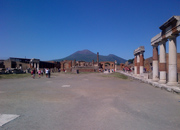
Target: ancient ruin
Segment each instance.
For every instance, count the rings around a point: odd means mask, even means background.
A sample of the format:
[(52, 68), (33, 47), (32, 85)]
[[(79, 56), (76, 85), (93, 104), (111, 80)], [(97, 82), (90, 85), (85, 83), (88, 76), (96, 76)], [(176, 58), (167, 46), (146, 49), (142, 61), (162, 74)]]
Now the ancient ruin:
[(63, 72), (71, 72), (75, 73), (84, 72), (101, 72), (105, 71), (114, 72), (116, 68), (117, 71), (117, 61), (115, 66), (115, 62), (109, 61), (99, 61), (99, 52), (97, 52), (97, 61), (92, 60), (92, 62), (79, 61), (73, 60), (66, 60), (58, 62), (54, 61), (42, 61), (39, 59), (31, 58), (33, 59), (21, 58), (17, 58), (11, 57), (7, 60), (1, 61), (0, 67), (2, 71), (3, 70), (5, 71), (15, 69), (21, 70), (24, 72), (33, 68), (34, 68), (37, 70), (46, 68), (50, 68), (53, 72), (58, 72), (56, 71)]
[[(176, 39), (180, 32), (180, 16), (173, 16), (162, 25), (159, 27), (162, 31), (154, 37), (151, 40), (151, 44), (153, 47), (153, 81), (157, 81), (162, 84), (168, 83), (166, 84), (169, 85), (177, 85), (178, 81), (177, 80), (177, 52)], [(169, 57), (168, 66), (166, 66), (166, 43), (169, 39)], [(158, 57), (158, 45), (160, 48), (160, 54), (158, 59)], [(168, 67), (168, 72), (166, 72), (166, 67)], [(167, 76), (166, 74), (168, 74), (168, 79), (166, 78)], [(159, 74), (160, 71), (160, 76)]]
[(134, 51), (134, 57), (135, 55), (134, 60), (134, 74), (138, 76), (141, 76), (139, 75), (143, 74), (144, 68), (144, 53), (145, 51), (144, 46), (141, 46), (135, 50)]

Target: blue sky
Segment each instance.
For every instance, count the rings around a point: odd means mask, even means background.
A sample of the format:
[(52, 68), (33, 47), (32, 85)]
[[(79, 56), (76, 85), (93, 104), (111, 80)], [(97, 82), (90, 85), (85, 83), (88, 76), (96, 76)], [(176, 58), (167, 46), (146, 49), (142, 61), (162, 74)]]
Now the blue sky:
[[(47, 60), (63, 58), (79, 50), (87, 49), (95, 53), (99, 52), (100, 55), (114, 54), (125, 59), (129, 59), (134, 58), (133, 51), (140, 46), (145, 46), (145, 58), (152, 57), (152, 47), (150, 42), (151, 38), (160, 32), (159, 27), (171, 17), (174, 15), (180, 15), (180, 0), (0, 0), (0, 54), (0, 58), (16, 57), (25, 58), (38, 58), (42, 60)], [(180, 53), (180, 36), (177, 39), (177, 49)]]

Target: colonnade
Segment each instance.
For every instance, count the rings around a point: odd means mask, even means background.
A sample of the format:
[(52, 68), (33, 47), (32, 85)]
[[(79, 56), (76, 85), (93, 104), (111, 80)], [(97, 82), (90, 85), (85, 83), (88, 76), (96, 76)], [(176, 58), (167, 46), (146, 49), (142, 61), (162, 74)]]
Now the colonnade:
[[(152, 80), (160, 83), (163, 84), (167, 83), (167, 85), (176, 85), (178, 84), (177, 79), (177, 46), (176, 39), (180, 32), (180, 16), (173, 16), (161, 26), (159, 27), (162, 31), (154, 37), (151, 40), (151, 44), (153, 48), (153, 78)], [(168, 66), (167, 65), (166, 67), (166, 43), (169, 39), (169, 57)], [(158, 46), (160, 50), (159, 57), (158, 55)], [(167, 78), (167, 73), (168, 73), (168, 79)], [(168, 71), (169, 72), (167, 72), (167, 68), (168, 67)]]
[(30, 60), (30, 64), (31, 68), (35, 68), (39, 69), (40, 60), (38, 59), (34, 59), (34, 58)]
[(134, 60), (134, 73), (137, 77), (138, 76), (142, 74), (143, 74), (144, 66), (144, 53), (145, 51), (144, 46), (141, 46), (135, 50), (134, 51), (134, 57), (135, 55)]

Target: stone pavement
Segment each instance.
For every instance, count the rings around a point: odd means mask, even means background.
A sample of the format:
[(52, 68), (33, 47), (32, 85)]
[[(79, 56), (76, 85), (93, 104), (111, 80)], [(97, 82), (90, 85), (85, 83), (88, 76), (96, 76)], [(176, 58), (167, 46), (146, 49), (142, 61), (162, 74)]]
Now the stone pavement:
[[(47, 78), (45, 77), (32, 79), (31, 77), (16, 79), (6, 79), (0, 80), (0, 114), (20, 115), (19, 117), (1, 126), (0, 125), (0, 130), (179, 130), (180, 126), (180, 96), (176, 94), (172, 94), (165, 91), (158, 91), (149, 85), (143, 82), (139, 82), (138, 80), (122, 79), (108, 76), (108, 74), (100, 73), (93, 73), (91, 74), (52, 74), (51, 78)], [(2, 116), (4, 121), (6, 119)]]
[(125, 72), (123, 71), (116, 71), (130, 77), (134, 79), (136, 79), (142, 81), (142, 82), (150, 84), (155, 87), (166, 90), (169, 92), (180, 94), (180, 87), (178, 86), (169, 86), (166, 84), (161, 84), (157, 82), (152, 81), (152, 79), (147, 79), (141, 76), (135, 76), (134, 74)]

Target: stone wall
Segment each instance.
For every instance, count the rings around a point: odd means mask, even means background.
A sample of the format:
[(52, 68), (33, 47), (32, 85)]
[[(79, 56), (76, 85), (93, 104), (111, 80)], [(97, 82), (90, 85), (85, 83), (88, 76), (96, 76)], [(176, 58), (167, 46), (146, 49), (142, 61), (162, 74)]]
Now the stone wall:
[(80, 67), (76, 66), (78, 67), (73, 67), (72, 70), (73, 73), (77, 73), (77, 71), (80, 72), (98, 72), (98, 67), (93, 66), (91, 67), (85, 67), (87, 66), (83, 67)]
[[(151, 56), (150, 58), (145, 59), (144, 62), (144, 68), (146, 68), (147, 72), (151, 72), (152, 60), (153, 60)], [(180, 73), (180, 53), (177, 53), (177, 72)], [(166, 57), (166, 70), (168, 74), (168, 70), (169, 68), (168, 69), (169, 60), (169, 56), (167, 52)], [(159, 66), (160, 68), (160, 63)]]
[[(5, 68), (11, 68), (9, 69), (14, 68), (20, 69), (21, 68), (22, 70), (26, 70), (26, 69), (30, 68), (30, 64), (26, 63), (19, 62), (17, 61), (15, 62), (10, 60), (6, 60), (5, 62), (4, 60), (4, 64)], [(22, 67), (20, 67), (20, 66), (21, 66)]]

